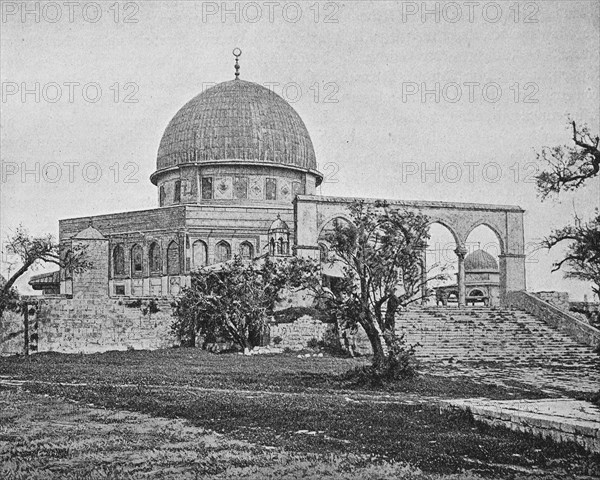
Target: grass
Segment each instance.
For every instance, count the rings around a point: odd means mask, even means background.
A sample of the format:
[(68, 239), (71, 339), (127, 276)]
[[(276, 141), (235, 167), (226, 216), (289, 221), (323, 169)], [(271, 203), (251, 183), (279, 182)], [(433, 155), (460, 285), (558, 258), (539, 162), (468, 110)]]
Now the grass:
[[(52, 382), (79, 383), (162, 385), (190, 387), (298, 392), (315, 391), (320, 392), (361, 391), (381, 392), (381, 388), (372, 388), (343, 379), (343, 374), (352, 368), (369, 364), (365, 357), (354, 359), (328, 356), (321, 358), (312, 357), (299, 359), (296, 354), (282, 355), (263, 355), (248, 357), (231, 354), (214, 355), (195, 348), (176, 348), (156, 351), (135, 351), (119, 352), (115, 351), (90, 355), (68, 355), (52, 353), (42, 353), (27, 357), (5, 357), (0, 360), (0, 375), (13, 376), (25, 380), (42, 380)], [(480, 397), (499, 399), (544, 398), (547, 394), (532, 386), (514, 383), (510, 389), (490, 383), (479, 382), (463, 377), (436, 376), (424, 374), (414, 379), (387, 385), (385, 391), (449, 398)]]
[[(511, 389), (476, 383), (472, 380), (424, 375), (405, 383), (398, 383), (383, 392), (365, 390), (342, 380), (341, 374), (350, 368), (365, 364), (365, 359), (321, 358), (297, 358), (293, 356), (263, 356), (213, 355), (194, 349), (174, 349), (152, 352), (134, 351), (87, 355), (38, 354), (29, 358), (0, 358), (0, 374), (27, 380), (26, 388), (32, 392), (66, 398), (86, 404), (141, 413), (155, 418), (184, 419), (199, 428), (212, 430), (257, 446), (292, 455), (338, 459), (349, 455), (366, 465), (377, 464), (392, 468), (402, 465), (430, 474), (443, 475), (460, 474), (463, 470), (506, 478), (570, 478), (574, 475), (600, 475), (600, 458), (571, 443), (558, 444), (528, 435), (477, 424), (469, 414), (461, 411), (443, 411), (424, 397), (443, 397), (538, 398), (542, 393), (518, 385)], [(324, 460), (314, 461), (321, 466), (333, 465)]]

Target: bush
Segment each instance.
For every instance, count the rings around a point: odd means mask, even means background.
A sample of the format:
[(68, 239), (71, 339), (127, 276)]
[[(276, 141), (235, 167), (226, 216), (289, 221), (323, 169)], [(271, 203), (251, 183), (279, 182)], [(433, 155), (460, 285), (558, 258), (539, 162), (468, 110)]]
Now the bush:
[(341, 345), (338, 335), (335, 329), (327, 329), (323, 336), (323, 339), (319, 343), (320, 347), (327, 352), (333, 355), (342, 355), (346, 356), (347, 352), (345, 352)]
[(319, 340), (313, 337), (307, 343), (307, 347), (311, 349), (318, 349), (320, 345), (320, 344)]
[(355, 384), (376, 387), (380, 387), (387, 383), (411, 379), (417, 376), (415, 352), (417, 345), (408, 345), (405, 341), (404, 336), (394, 336), (388, 339), (388, 353), (383, 364), (378, 367), (372, 365), (354, 368), (345, 373), (342, 377), (342, 379), (351, 381)]
[(281, 344), (283, 340), (282, 337), (278, 336), (277, 336), (272, 339), (272, 343), (275, 345), (277, 345)]

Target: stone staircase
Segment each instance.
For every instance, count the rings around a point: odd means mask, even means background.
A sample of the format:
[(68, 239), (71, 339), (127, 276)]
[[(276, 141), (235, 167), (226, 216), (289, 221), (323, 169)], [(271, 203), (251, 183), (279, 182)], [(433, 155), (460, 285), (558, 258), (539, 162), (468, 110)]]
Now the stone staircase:
[(411, 309), (402, 313), (397, 320), (398, 332), (403, 333), (409, 344), (418, 343), (417, 356), (421, 361), (442, 362), (508, 364), (512, 367), (535, 367), (584, 370), (589, 368), (598, 371), (600, 357), (588, 346), (580, 344), (562, 332), (551, 327), (535, 317), (522, 311), (487, 307), (468, 307), (464, 308), (448, 307), (424, 307)]

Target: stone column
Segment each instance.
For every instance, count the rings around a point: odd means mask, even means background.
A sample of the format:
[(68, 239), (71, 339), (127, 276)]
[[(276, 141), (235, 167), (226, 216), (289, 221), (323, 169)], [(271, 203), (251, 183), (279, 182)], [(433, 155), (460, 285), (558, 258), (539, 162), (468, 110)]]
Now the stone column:
[(461, 245), (462, 246), (458, 246), (455, 252), (458, 258), (458, 273), (457, 277), (458, 289), (458, 306), (463, 308), (466, 304), (466, 291), (465, 280), (464, 261), (467, 251), (465, 247)]
[(428, 303), (427, 292), (427, 269), (426, 252), (427, 252), (426, 248), (422, 250), (422, 268), (421, 272), (422, 280), (422, 285), (421, 289), (422, 293), (422, 299), (421, 303), (424, 307)]

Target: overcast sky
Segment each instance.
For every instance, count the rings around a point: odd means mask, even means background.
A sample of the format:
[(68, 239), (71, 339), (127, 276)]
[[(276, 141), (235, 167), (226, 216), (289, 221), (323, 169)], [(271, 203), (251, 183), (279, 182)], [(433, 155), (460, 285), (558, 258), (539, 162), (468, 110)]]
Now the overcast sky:
[[(58, 219), (156, 207), (156, 189), (147, 179), (154, 169), (159, 141), (167, 124), (180, 107), (207, 86), (234, 78), (232, 48), (241, 47), (241, 78), (272, 87), (298, 110), (311, 134), (320, 168), (327, 177), (320, 193), (330, 195), (516, 204), (526, 209), (526, 241), (530, 244), (568, 221), (574, 212), (588, 218), (600, 201), (600, 181), (560, 198), (560, 202), (538, 200), (532, 180), (537, 168), (535, 152), (542, 146), (570, 143), (567, 114), (599, 131), (600, 50), (598, 1), (476, 2), (421, 2), (379, 1), (309, 2), (76, 2), (69, 6), (61, 2), (2, 2), (0, 59), (2, 87), (0, 204), (2, 239), (21, 222), (33, 233), (58, 232)], [(563, 280), (561, 273), (550, 274), (552, 261), (560, 255), (537, 252), (528, 261), (528, 290), (567, 290), (576, 300), (592, 292), (585, 284)], [(31, 172), (23, 177), (23, 165)]]

